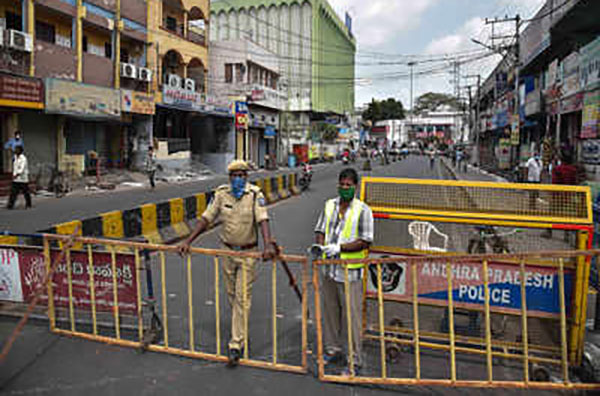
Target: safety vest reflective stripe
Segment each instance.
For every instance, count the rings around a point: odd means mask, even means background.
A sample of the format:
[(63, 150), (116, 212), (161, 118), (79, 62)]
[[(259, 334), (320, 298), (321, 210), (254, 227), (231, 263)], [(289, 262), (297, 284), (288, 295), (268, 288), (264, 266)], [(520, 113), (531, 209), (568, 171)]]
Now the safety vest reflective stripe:
[[(342, 244), (351, 242), (358, 239), (358, 229), (360, 217), (363, 208), (359, 201), (354, 199), (347, 211), (346, 216), (346, 221), (339, 240), (338, 243)], [(327, 244), (329, 241), (329, 227), (334, 213), (335, 205), (335, 200), (330, 200), (326, 202), (325, 211), (326, 220), (325, 235), (325, 240)], [(368, 255), (368, 249), (356, 252), (340, 252), (340, 259), (365, 259)], [(348, 269), (358, 269), (364, 267), (364, 264), (360, 263), (348, 264)]]

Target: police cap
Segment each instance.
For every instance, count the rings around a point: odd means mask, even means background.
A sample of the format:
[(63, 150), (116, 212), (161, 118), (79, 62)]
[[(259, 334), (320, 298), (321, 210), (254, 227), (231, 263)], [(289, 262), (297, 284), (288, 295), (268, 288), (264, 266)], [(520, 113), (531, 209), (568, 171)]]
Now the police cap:
[(235, 171), (249, 171), (250, 169), (248, 165), (245, 161), (241, 160), (234, 160), (229, 164), (227, 169), (229, 174)]

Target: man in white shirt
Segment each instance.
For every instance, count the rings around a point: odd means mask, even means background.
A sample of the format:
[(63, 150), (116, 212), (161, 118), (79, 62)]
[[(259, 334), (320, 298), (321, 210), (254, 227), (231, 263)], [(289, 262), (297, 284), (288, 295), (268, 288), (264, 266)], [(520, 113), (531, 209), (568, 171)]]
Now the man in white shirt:
[[(541, 177), (542, 167), (542, 163), (538, 152), (535, 152), (533, 156), (528, 160), (526, 164), (527, 172), (527, 177), (528, 183), (540, 183)], [(530, 209), (535, 210), (537, 199), (540, 191), (535, 190), (531, 190), (529, 197), (529, 205)]]
[(13, 178), (11, 192), (7, 207), (9, 209), (13, 209), (17, 197), (20, 192), (22, 192), (25, 198), (27, 208), (31, 208), (31, 198), (28, 186), (29, 180), (29, 175), (27, 159), (23, 152), (23, 146), (16, 146), (13, 166)]

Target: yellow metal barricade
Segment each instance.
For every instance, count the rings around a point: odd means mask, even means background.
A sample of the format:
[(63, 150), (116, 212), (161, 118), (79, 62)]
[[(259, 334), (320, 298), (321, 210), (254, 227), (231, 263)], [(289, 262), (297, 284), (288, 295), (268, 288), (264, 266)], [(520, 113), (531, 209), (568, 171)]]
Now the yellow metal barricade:
[[(66, 250), (63, 261), (55, 263), (58, 251), (51, 248), (56, 242), (66, 242), (69, 237), (57, 235), (44, 235), (44, 255), (47, 272), (54, 265), (53, 281), (48, 284), (47, 293), (48, 313), (51, 330), (58, 334), (81, 337), (90, 340), (195, 358), (224, 362), (228, 360), (225, 336), (229, 336), (229, 331), (223, 331), (222, 325), (230, 322), (223, 303), (228, 291), (220, 275), (224, 261), (234, 258), (260, 260), (260, 253), (191, 248), (189, 254), (183, 257), (178, 254), (176, 246), (159, 245), (81, 237), (73, 239), (78, 246), (83, 246), (83, 250)], [(254, 299), (255, 310), (261, 311), (255, 316), (244, 309), (245, 349), (239, 364), (276, 370), (303, 373), (307, 371), (308, 263), (304, 256), (280, 256), (290, 266), (298, 278), (302, 297), (299, 304), (293, 295), (295, 309), (281, 301), (283, 293), (277, 291), (277, 284), (285, 274), (275, 262), (271, 264), (256, 262), (256, 272), (247, 273), (246, 265), (241, 266), (244, 306)], [(248, 293), (254, 278), (260, 279), (260, 289), (270, 288), (272, 293)], [(151, 272), (152, 265), (159, 270), (155, 280)], [(260, 331), (266, 333), (261, 337), (250, 337)], [(154, 297), (154, 283), (158, 291)], [(268, 276), (258, 276), (264, 271)]]
[[(347, 275), (346, 260), (321, 260), (313, 262), (319, 379), (326, 381), (359, 384), (488, 387), (600, 389), (600, 384), (584, 384), (572, 381), (569, 375), (577, 363), (569, 359), (568, 325), (577, 267), (600, 252), (596, 251), (556, 251), (531, 253), (447, 256), (404, 256), (361, 260), (366, 264), (363, 293), (375, 288), (374, 309), (355, 318), (348, 308), (343, 321), (349, 339), (343, 348), (348, 359), (336, 365), (325, 365), (323, 302), (322, 282), (329, 272), (325, 269), (339, 265)], [(386, 291), (392, 276), (388, 270), (391, 265), (402, 269), (400, 278), (401, 292), (393, 298), (409, 306), (400, 318), (395, 317), (389, 322), (386, 317), (395, 315)], [(483, 324), (476, 334), (463, 335), (454, 313), (461, 308), (477, 312), (483, 319)], [(362, 336), (363, 343), (362, 366), (356, 373), (351, 337), (353, 321), (366, 322)], [(511, 341), (495, 331), (494, 321), (499, 314), (510, 315), (520, 326), (515, 329), (517, 338)], [(443, 307), (448, 322), (445, 331), (429, 329), (422, 319), (431, 307)], [(532, 338), (530, 325), (539, 326), (535, 318), (542, 318), (547, 339)], [(535, 286), (539, 282), (547, 282), (547, 293), (540, 295)], [(350, 301), (348, 275), (344, 279), (345, 301)], [(465, 298), (463, 292), (475, 295), (474, 299)], [(497, 284), (498, 277), (510, 283)], [(344, 367), (350, 368), (349, 373), (341, 374)], [(434, 265), (438, 275), (431, 277)]]

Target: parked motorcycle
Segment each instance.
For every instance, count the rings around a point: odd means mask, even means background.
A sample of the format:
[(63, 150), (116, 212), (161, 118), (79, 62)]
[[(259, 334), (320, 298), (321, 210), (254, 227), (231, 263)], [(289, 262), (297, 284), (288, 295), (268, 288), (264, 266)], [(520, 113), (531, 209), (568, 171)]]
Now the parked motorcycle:
[(302, 174), (299, 180), (299, 184), (302, 190), (303, 191), (308, 189), (312, 178), (312, 166), (307, 163), (303, 164)]

